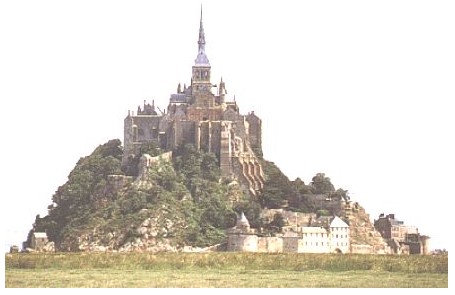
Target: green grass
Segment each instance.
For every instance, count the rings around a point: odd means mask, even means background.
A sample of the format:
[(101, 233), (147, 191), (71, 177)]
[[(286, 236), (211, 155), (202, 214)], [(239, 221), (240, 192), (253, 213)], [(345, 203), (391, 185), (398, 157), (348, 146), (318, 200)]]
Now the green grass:
[(228, 288), (263, 288), (267, 287), (302, 288), (311, 288), (318, 287), (329, 288), (333, 287), (338, 288), (381, 288), (400, 287), (435, 288), (448, 286), (448, 274), (427, 274), (393, 273), (382, 271), (353, 271), (333, 272), (320, 270), (308, 271), (254, 270), (237, 271), (233, 270), (193, 269), (171, 270), (131, 270), (105, 269), (63, 270), (59, 269), (43, 270), (14, 270), (6, 271), (5, 287), (34, 288), (50, 287), (55, 288), (78, 288), (83, 287), (96, 288), (100, 287), (107, 288), (117, 287), (122, 288), (207, 288), (211, 287)]
[(319, 254), (272, 254), (250, 253), (171, 253), (153, 254), (149, 253), (133, 254), (105, 253), (101, 254), (89, 253), (58, 253), (54, 254), (6, 254), (5, 287), (156, 287), (160, 288), (205, 287), (241, 288), (284, 287), (289, 288), (306, 287), (367, 288), (414, 287), (425, 288), (448, 287), (448, 256), (339, 255)]

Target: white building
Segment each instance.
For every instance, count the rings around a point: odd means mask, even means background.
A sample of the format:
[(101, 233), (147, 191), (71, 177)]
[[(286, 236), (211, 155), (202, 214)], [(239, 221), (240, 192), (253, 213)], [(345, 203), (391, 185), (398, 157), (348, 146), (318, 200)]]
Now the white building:
[(305, 226), (300, 228), (297, 233), (288, 233), (283, 236), (283, 252), (312, 253), (350, 253), (350, 236), (349, 227), (343, 220), (336, 216), (334, 217), (324, 217), (320, 218), (314, 222), (313, 226)]
[(228, 251), (261, 252), (277, 252), (300, 253), (350, 253), (350, 234), (349, 227), (340, 217), (321, 217), (312, 222), (311, 226), (300, 227), (295, 230), (286, 232), (282, 237), (258, 237), (255, 231), (251, 229), (248, 221), (242, 212), (235, 227), (227, 230), (228, 240), (227, 247)]
[(330, 247), (330, 252), (334, 252), (349, 253), (350, 251), (350, 233), (349, 226), (341, 219), (336, 215), (331, 222), (329, 227), (330, 235), (329, 239)]
[(301, 238), (302, 236), (302, 249), (298, 252), (307, 253), (329, 253), (331, 249), (330, 244), (329, 234), (325, 227), (302, 227)]

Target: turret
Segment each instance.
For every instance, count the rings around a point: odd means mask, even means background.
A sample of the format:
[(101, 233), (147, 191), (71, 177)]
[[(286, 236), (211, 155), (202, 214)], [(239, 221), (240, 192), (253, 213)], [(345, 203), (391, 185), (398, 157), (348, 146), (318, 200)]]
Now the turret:
[(236, 224), (236, 228), (241, 229), (247, 231), (251, 230), (250, 229), (250, 225), (249, 222), (243, 212), (243, 210), (237, 220)]
[(220, 103), (224, 103), (225, 99), (225, 94), (227, 94), (225, 87), (225, 83), (223, 81), (222, 76), (221, 79), (219, 86), (219, 97)]

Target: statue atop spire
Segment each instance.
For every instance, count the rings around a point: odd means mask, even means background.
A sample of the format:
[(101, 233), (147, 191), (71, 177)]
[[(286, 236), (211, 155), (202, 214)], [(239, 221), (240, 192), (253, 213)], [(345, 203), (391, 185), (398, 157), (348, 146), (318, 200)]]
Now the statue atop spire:
[(195, 61), (195, 65), (210, 66), (210, 64), (205, 52), (205, 43), (206, 45), (205, 39), (205, 35), (203, 26), (202, 15), (202, 5), (201, 3), (201, 7), (200, 26), (199, 30), (198, 47), (198, 53), (197, 57)]

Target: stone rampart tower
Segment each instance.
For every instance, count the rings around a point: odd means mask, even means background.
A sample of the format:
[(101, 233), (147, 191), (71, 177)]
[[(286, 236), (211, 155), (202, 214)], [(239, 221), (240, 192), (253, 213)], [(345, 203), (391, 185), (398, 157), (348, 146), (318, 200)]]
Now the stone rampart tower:
[(136, 114), (129, 112), (124, 122), (124, 145), (123, 166), (127, 166), (133, 158), (138, 156), (141, 145), (152, 141), (158, 144), (163, 150), (175, 150), (179, 145), (192, 144), (198, 149), (213, 153), (217, 156), (223, 177), (236, 177), (246, 190), (255, 195), (263, 189), (264, 179), (262, 168), (254, 151), (261, 151), (261, 136), (262, 124), (261, 119), (252, 112), (247, 115), (240, 114), (236, 101), (229, 101), (225, 98), (227, 93), (225, 83), (222, 78), (217, 86), (211, 82), (211, 66), (205, 51), (205, 36), (201, 10), (198, 41), (198, 52), (193, 66), (190, 86), (178, 84), (177, 93), (171, 94), (166, 112), (157, 112), (154, 103), (150, 105), (145, 102), (142, 108), (138, 107)]

